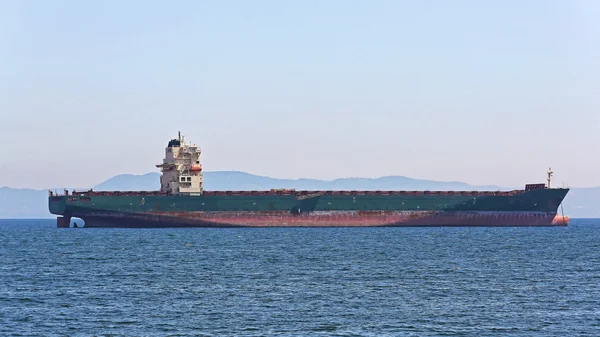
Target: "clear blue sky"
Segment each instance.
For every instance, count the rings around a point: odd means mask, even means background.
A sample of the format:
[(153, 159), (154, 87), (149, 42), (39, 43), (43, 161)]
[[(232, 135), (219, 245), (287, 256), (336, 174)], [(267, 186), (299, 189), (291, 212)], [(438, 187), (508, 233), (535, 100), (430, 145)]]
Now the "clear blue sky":
[(512, 186), (544, 181), (547, 166), (554, 168), (556, 183), (577, 186), (600, 186), (600, 1), (347, 1), (59, 1), (0, 0), (0, 186), (45, 188), (65, 186), (88, 187), (119, 173), (147, 173), (162, 160), (165, 144), (180, 130), (203, 149), (204, 170), (238, 170), (275, 177), (331, 179), (335, 177), (401, 175), (419, 178)]

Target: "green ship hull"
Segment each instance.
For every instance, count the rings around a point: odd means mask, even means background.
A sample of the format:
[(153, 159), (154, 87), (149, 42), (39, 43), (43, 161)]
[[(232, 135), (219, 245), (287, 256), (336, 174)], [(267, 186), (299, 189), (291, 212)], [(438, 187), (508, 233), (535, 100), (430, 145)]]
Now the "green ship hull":
[(538, 188), (530, 190), (521, 190), (505, 192), (454, 192), (450, 191), (430, 192), (408, 191), (206, 191), (200, 195), (166, 195), (160, 192), (80, 192), (64, 195), (49, 195), (49, 212), (60, 216), (57, 223), (59, 227), (68, 227), (72, 217), (82, 218), (86, 227), (260, 227), (305, 226), (329, 227), (336, 226), (542, 226), (567, 225), (569, 218), (557, 216), (557, 210), (569, 190), (562, 188)]

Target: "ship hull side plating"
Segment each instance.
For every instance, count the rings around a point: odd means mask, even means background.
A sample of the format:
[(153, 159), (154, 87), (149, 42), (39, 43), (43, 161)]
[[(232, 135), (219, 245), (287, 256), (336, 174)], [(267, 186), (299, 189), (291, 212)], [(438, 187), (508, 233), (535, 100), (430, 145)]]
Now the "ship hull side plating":
[(566, 226), (569, 220), (550, 212), (434, 212), (422, 211), (400, 212), (388, 211), (382, 212), (342, 211), (316, 212), (307, 214), (293, 215), (283, 212), (197, 212), (175, 213), (108, 213), (81, 215), (87, 227), (128, 227), (132, 228), (183, 227), (361, 227), (462, 226)]
[(567, 193), (568, 189), (544, 189), (540, 190), (520, 192), (503, 196), (465, 195), (443, 196), (424, 195), (370, 196), (354, 192), (350, 195), (340, 196), (317, 193), (302, 197), (295, 195), (273, 195), (255, 196), (251, 195), (155, 196), (130, 195), (126, 196), (86, 195), (55, 197), (49, 199), (50, 209), (53, 214), (84, 219), (86, 227), (134, 227), (138, 228), (165, 227), (370, 227), (403, 226), (561, 226), (568, 225), (568, 218), (557, 216), (557, 209)]

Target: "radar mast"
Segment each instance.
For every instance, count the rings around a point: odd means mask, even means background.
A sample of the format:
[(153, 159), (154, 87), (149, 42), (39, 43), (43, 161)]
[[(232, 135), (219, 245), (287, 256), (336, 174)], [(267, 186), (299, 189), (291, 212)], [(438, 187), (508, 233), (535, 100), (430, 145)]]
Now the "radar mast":
[(547, 188), (551, 188), (551, 179), (553, 175), (554, 172), (553, 172), (550, 167), (547, 172)]

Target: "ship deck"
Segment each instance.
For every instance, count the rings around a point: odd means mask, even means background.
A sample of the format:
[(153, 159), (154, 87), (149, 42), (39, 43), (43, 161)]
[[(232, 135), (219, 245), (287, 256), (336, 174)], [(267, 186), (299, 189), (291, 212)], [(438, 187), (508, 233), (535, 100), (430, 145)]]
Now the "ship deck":
[[(283, 191), (279, 190), (261, 191), (257, 190), (251, 191), (237, 191), (229, 190), (227, 191), (204, 191), (201, 195), (208, 196), (276, 196), (274, 195), (305, 197), (325, 196), (382, 195), (421, 196), (423, 195), (428, 196), (512, 196), (526, 192), (526, 190), (494, 191), (418, 191), (386, 190), (331, 190), (323, 191), (315, 190)], [(67, 190), (62, 194), (50, 191), (50, 196), (62, 196), (66, 195), (79, 196), (169, 196), (174, 194), (158, 191), (97, 191), (90, 190), (86, 191), (72, 191), (70, 194)]]

